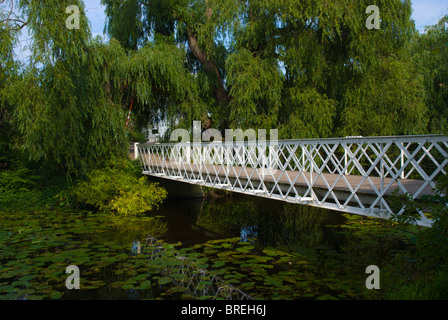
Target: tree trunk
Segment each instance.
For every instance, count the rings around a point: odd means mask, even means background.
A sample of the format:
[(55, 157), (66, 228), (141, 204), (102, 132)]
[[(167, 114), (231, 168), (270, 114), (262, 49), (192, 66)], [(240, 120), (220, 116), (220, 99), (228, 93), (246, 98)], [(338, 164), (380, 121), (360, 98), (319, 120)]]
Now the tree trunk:
[(219, 105), (223, 105), (224, 106), (228, 104), (229, 100), (229, 95), (223, 84), (223, 80), (221, 76), (220, 72), (215, 63), (207, 58), (207, 57), (200, 47), (198, 42), (193, 32), (189, 29), (187, 30), (188, 44), (193, 54), (201, 63), (207, 70), (215, 75), (217, 82), (217, 87), (215, 93), (215, 97)]

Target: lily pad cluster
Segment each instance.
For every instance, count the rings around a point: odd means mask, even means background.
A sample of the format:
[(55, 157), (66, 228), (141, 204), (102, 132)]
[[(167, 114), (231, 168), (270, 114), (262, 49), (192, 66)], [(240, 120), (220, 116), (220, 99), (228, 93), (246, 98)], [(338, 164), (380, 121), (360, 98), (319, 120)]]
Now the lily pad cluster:
[[(332, 227), (335, 231), (344, 233), (346, 239), (337, 250), (321, 245), (310, 248), (297, 244), (287, 243), (270, 246), (255, 238), (232, 237), (212, 240), (191, 246), (186, 246), (180, 243), (162, 243), (155, 254), (155, 247), (146, 245), (147, 234), (162, 238), (168, 229), (160, 216), (125, 216), (102, 212), (59, 209), (9, 213), (0, 211), (0, 299), (209, 299), (217, 297), (207, 290), (216, 278), (222, 279), (218, 286), (228, 285), (236, 288), (256, 299), (351, 299), (359, 297), (365, 287), (365, 263), (387, 263), (388, 257), (383, 253), (399, 247), (398, 238), (382, 227), (365, 219), (351, 218), (344, 224)], [(80, 290), (70, 290), (65, 286), (68, 275), (65, 271), (69, 265), (77, 265), (80, 271)], [(193, 288), (184, 285), (193, 281), (196, 283)]]
[[(112, 293), (106, 292), (115, 289), (116, 275), (120, 275), (120, 281), (138, 275), (142, 277), (148, 268), (141, 266), (139, 259), (133, 259), (136, 250), (135, 239), (142, 238), (146, 233), (161, 234), (166, 231), (166, 227), (158, 219), (151, 217), (119, 217), (104, 213), (76, 212), (42, 210), (38, 212), (11, 213), (0, 212), (0, 299), (48, 299), (71, 298), (88, 298), (94, 291), (97, 298), (105, 295), (122, 299), (131, 298), (125, 287)], [(77, 265), (80, 270), (80, 290), (68, 290), (65, 284), (68, 276), (65, 271), (69, 265)]]
[(223, 239), (211, 240), (203, 244), (199, 244), (189, 248), (180, 248), (179, 252), (190, 259), (194, 259), (202, 267), (206, 267), (210, 274), (219, 276), (227, 282), (242, 290), (257, 299), (332, 299), (350, 298), (353, 296), (348, 287), (343, 286), (341, 281), (336, 274), (330, 274), (325, 277), (320, 275), (315, 265), (306, 257), (290, 250), (257, 246), (255, 239), (251, 241), (243, 241), (238, 237)]

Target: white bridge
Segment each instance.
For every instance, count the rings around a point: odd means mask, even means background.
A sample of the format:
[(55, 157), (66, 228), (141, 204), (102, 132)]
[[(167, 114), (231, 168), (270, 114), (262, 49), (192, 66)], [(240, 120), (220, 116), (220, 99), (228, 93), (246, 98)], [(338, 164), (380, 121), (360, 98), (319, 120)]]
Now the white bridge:
[[(404, 194), (413, 199), (435, 194), (436, 181), (439, 176), (446, 174), (448, 162), (448, 137), (439, 135), (421, 135), (417, 136), (355, 137), (320, 139), (265, 141), (170, 143), (148, 144), (135, 144), (135, 154), (142, 162), (143, 174), (247, 194), (356, 214), (387, 219), (394, 214), (401, 215), (406, 208), (392, 208), (391, 197), (393, 193)], [(432, 226), (430, 212), (418, 211), (417, 224), (424, 226)]]

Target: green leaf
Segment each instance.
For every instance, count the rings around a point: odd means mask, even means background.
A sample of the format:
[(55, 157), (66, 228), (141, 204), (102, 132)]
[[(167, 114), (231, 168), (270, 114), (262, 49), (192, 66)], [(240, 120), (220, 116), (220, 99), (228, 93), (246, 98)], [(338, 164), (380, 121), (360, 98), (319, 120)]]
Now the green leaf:
[(215, 260), (213, 263), (212, 267), (215, 268), (219, 268), (227, 263), (225, 262), (227, 261), (221, 260)]
[(53, 299), (60, 299), (62, 297), (62, 293), (58, 291), (54, 291), (56, 292), (51, 293), (50, 298)]
[(152, 283), (150, 280), (145, 280), (147, 281), (142, 282), (138, 288), (141, 289), (149, 289), (147, 288), (151, 287)]
[(164, 285), (169, 283), (173, 280), (169, 277), (163, 277), (159, 279), (158, 280), (158, 284), (160, 285)]
[(127, 289), (125, 290), (130, 289), (134, 289), (134, 286), (131, 284), (124, 284), (123, 286), (122, 284), (122, 289)]
[(255, 248), (252, 246), (246, 246), (242, 247), (236, 248), (236, 251), (243, 253), (248, 253)]

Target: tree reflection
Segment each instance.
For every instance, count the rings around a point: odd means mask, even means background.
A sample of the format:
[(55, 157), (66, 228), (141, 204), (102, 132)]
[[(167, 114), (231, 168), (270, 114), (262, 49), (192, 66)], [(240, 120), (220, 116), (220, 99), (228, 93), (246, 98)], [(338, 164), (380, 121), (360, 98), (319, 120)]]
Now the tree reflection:
[(326, 242), (333, 245), (337, 236), (332, 228), (327, 228), (327, 224), (335, 224), (344, 219), (339, 213), (320, 208), (295, 204), (291, 204), (264, 198), (241, 195), (231, 195), (231, 196), (212, 200), (204, 202), (196, 224), (227, 237), (238, 235), (245, 241), (256, 238), (257, 242), (262, 246), (302, 246), (308, 248), (313, 248)]

